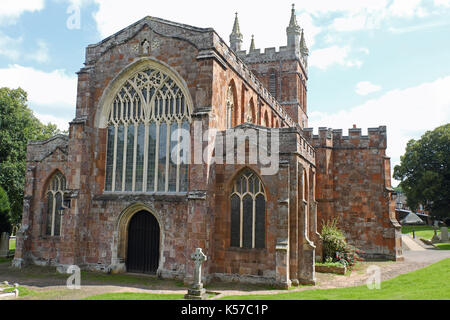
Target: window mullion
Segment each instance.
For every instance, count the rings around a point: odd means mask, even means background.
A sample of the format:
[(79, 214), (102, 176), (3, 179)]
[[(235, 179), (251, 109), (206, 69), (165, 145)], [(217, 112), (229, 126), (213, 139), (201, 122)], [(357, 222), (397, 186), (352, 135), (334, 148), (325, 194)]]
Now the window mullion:
[(144, 158), (143, 177), (143, 192), (146, 192), (147, 190), (147, 183), (148, 175), (147, 177), (148, 169), (148, 156), (149, 140), (149, 136), (148, 138), (149, 132), (149, 123), (147, 122), (145, 122), (145, 128), (144, 147)]
[(166, 135), (166, 158), (165, 173), (166, 171), (165, 178), (165, 192), (168, 192), (169, 186), (169, 173), (170, 157), (171, 159), (170, 152), (170, 146), (171, 138), (170, 140), (171, 130), (171, 123), (169, 122), (167, 122), (166, 129), (167, 130)]
[(253, 216), (252, 221), (252, 248), (254, 249), (256, 246), (256, 197), (253, 193), (252, 195), (251, 193), (253, 201), (252, 204), (252, 212)]
[(116, 170), (117, 164), (116, 166), (117, 156), (117, 146), (118, 126), (116, 123), (114, 126), (114, 140), (113, 163), (112, 182), (112, 186), (111, 191), (113, 192), (115, 191), (116, 177)]
[(137, 151), (138, 133), (139, 123), (135, 123), (134, 126), (134, 151), (133, 155), (132, 176), (132, 191), (135, 192), (136, 188), (136, 172), (137, 162), (136, 164), (137, 158)]
[(243, 248), (243, 196), (239, 195), (240, 199), (240, 248)]
[(159, 157), (159, 150), (160, 132), (160, 124), (161, 123), (157, 122), (156, 131), (156, 139), (155, 158), (155, 166), (154, 171), (155, 169), (154, 180), (154, 191), (157, 192), (158, 184), (158, 175)]
[(56, 201), (56, 197), (54, 192), (52, 192), (52, 198), (53, 202), (52, 211), (51, 228), (51, 236), (54, 236), (55, 222), (55, 213)]
[(177, 193), (180, 192), (180, 174), (181, 158), (180, 154), (181, 150), (181, 122), (178, 122), (178, 130), (179, 136), (178, 134), (177, 149), (177, 161), (176, 166), (177, 164), (176, 181), (176, 191)]
[(125, 123), (124, 128), (124, 144), (123, 161), (122, 180), (122, 192), (125, 191), (126, 174), (127, 160), (127, 154), (128, 136), (128, 123)]

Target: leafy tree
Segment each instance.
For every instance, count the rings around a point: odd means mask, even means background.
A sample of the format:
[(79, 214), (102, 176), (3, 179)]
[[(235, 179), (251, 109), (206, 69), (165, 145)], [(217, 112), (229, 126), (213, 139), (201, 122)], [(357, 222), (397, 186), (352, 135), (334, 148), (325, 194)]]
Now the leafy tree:
[(10, 233), (11, 231), (10, 215), (9, 214), (10, 210), (10, 206), (8, 197), (6, 193), (3, 188), (0, 187), (0, 236), (3, 232), (7, 232)]
[(56, 126), (52, 124), (46, 125), (42, 124), (33, 114), (32, 110), (27, 107), (27, 93), (20, 88), (16, 89), (0, 88), (0, 185), (6, 192), (8, 196), (11, 208), (10, 213), (10, 222), (15, 225), (20, 224), (22, 214), (26, 164), (26, 151), (28, 142), (35, 140), (43, 140), (60, 133)]
[(421, 203), (434, 217), (445, 217), (450, 215), (450, 123), (424, 134), (419, 141), (412, 140), (408, 143), (405, 154), (401, 158), (401, 164), (394, 169), (394, 178), (401, 181), (400, 185), (407, 198), (407, 204), (415, 212)]

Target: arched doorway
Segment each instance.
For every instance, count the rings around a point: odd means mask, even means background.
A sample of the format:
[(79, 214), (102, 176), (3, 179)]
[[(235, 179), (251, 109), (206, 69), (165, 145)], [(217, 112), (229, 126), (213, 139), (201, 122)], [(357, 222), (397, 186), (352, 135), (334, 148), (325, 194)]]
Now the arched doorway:
[(160, 229), (157, 219), (150, 213), (146, 211), (140, 211), (131, 218), (128, 229), (128, 245), (126, 265), (128, 272), (152, 274), (156, 274), (158, 269), (159, 263), (160, 241)]

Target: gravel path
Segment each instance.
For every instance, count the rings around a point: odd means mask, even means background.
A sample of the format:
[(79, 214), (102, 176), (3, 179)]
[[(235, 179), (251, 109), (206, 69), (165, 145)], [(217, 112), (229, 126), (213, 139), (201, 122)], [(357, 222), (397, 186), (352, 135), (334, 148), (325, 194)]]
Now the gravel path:
[[(65, 280), (65, 274), (57, 277), (47, 274), (37, 277), (35, 272), (31, 273), (16, 271), (12, 271), (8, 265), (2, 264), (0, 268), (0, 282), (5, 281), (12, 283), (16, 282), (29, 289), (40, 292), (39, 297), (28, 297), (24, 299), (69, 300), (76, 300), (99, 294), (126, 292), (160, 294), (185, 294), (187, 290), (177, 286), (174, 281), (154, 281), (150, 285), (132, 284), (101, 285), (95, 282), (87, 283), (82, 281), (82, 290), (69, 290), (64, 286)], [(369, 266), (376, 265), (381, 268), (381, 277), (383, 281), (393, 278), (399, 275), (411, 272), (450, 257), (450, 251), (430, 250), (423, 251), (404, 251), (404, 261), (398, 262), (364, 262), (348, 276), (316, 273), (317, 285), (288, 290), (291, 292), (297, 292), (306, 290), (340, 288), (364, 285), (368, 277), (366, 271)], [(220, 293), (214, 299), (231, 295), (249, 295), (256, 294), (260, 295), (286, 293), (286, 290), (259, 290), (250, 288), (240, 284), (218, 284), (210, 286), (210, 291)]]

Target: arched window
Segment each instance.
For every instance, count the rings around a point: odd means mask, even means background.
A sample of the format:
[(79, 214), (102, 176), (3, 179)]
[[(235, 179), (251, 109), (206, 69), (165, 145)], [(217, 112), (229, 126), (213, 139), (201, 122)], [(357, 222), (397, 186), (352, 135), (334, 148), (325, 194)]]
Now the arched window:
[(58, 171), (51, 180), (48, 186), (46, 193), (46, 230), (45, 234), (49, 236), (61, 236), (62, 216), (62, 211), (64, 200), (64, 193), (66, 189), (66, 180), (64, 176)]
[(246, 169), (234, 181), (230, 198), (231, 220), (231, 238), (230, 245), (231, 247), (252, 249), (256, 248), (261, 249), (265, 248), (265, 235), (266, 213), (266, 197), (263, 185), (258, 176), (253, 171)]
[(152, 193), (161, 192), (165, 193), (188, 192), (188, 170), (189, 148), (190, 143), (188, 135), (190, 129), (191, 111), (185, 95), (177, 82), (164, 72), (151, 68), (133, 74), (119, 90), (112, 103), (111, 109), (108, 120), (108, 134), (106, 168), (105, 191), (110, 192), (141, 192)]
[(255, 107), (254, 103), (253, 98), (250, 100), (249, 109), (249, 113), (248, 117), (247, 122), (251, 123), (255, 123), (256, 121), (256, 116)]
[(226, 125), (227, 129), (228, 129), (232, 128), (233, 124), (233, 118), (234, 102), (234, 98), (233, 89), (231, 85), (230, 85), (228, 89), (227, 95), (226, 106)]

